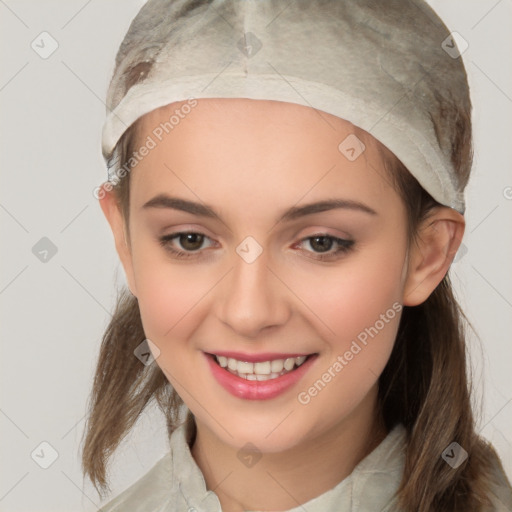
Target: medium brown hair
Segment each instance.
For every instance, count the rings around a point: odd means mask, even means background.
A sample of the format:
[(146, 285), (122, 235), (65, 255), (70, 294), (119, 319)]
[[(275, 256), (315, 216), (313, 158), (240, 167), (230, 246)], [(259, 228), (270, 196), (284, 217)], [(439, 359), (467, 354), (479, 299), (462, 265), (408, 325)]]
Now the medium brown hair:
[[(440, 512), (453, 511), (480, 512), (490, 505), (489, 500), (493, 468), (502, 466), (493, 448), (477, 434), (470, 398), (470, 382), (466, 361), (465, 320), (454, 294), (447, 274), (426, 301), (416, 307), (404, 307), (395, 344), (388, 362), (379, 379), (378, 406), (387, 430), (401, 422), (406, 430), (405, 470), (398, 492), (400, 510), (407, 512)], [(156, 363), (145, 367), (134, 355), (134, 351), (146, 337), (142, 326), (137, 299), (124, 288), (119, 294), (115, 311), (103, 337), (91, 395), (82, 456), (83, 469), (101, 495), (110, 490), (107, 479), (107, 465), (110, 457), (134, 425), (142, 411), (155, 399), (165, 417), (169, 436), (178, 425), (178, 412), (182, 401)], [(418, 227), (439, 204), (425, 191), (397, 158), (383, 146), (379, 145), (386, 175), (403, 199), (407, 212), (410, 243), (414, 243)], [(458, 131), (452, 135), (452, 162), (463, 187), (467, 182), (472, 160), (470, 112), (453, 111), (447, 104), (445, 115), (456, 116)], [(127, 161), (135, 148), (136, 122), (125, 133), (118, 144), (110, 165), (117, 168)], [(456, 442), (469, 453), (469, 458), (455, 470), (442, 459), (441, 454), (452, 442)], [(126, 223), (129, 210), (130, 173), (113, 188)]]

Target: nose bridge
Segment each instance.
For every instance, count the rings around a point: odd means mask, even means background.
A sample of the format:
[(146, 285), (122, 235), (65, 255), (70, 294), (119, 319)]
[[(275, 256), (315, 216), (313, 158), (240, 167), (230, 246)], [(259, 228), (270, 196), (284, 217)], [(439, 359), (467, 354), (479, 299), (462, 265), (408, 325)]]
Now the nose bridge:
[(258, 332), (267, 327), (276, 326), (285, 322), (288, 315), (288, 306), (286, 302), (285, 289), (269, 268), (267, 255), (263, 252), (252, 261), (246, 259), (242, 256), (236, 255), (234, 261), (234, 267), (227, 277), (217, 313), (220, 320), (242, 335), (249, 337), (256, 337)]

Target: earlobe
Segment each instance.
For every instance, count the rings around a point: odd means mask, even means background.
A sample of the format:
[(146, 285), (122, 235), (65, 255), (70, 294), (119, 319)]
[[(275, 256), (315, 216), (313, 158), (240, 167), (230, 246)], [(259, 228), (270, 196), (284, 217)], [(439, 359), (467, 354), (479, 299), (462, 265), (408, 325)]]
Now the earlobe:
[(464, 217), (453, 209), (445, 207), (438, 207), (422, 223), (418, 229), (417, 238), (412, 244), (408, 265), (408, 270), (403, 293), (403, 304), (407, 306), (415, 306), (424, 302), (442, 280), (446, 274), (462, 241), (465, 227)]
[(130, 291), (136, 297), (136, 290), (133, 269), (131, 250), (126, 230), (126, 226), (120, 205), (114, 192), (108, 188), (103, 184), (99, 198), (101, 208), (111, 228), (114, 238), (116, 250), (123, 266)]

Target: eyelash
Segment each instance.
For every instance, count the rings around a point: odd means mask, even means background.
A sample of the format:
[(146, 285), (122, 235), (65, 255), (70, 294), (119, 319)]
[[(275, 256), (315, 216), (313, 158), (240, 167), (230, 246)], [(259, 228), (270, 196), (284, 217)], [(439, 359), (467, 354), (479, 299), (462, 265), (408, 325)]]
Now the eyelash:
[[(323, 253), (313, 253), (318, 255), (312, 258), (321, 261), (331, 261), (338, 258), (352, 250), (355, 242), (352, 240), (343, 239), (326, 234), (319, 233), (302, 239), (298, 242), (301, 243), (317, 238), (324, 238), (332, 240), (338, 247), (335, 251), (327, 254)], [(197, 257), (200, 251), (200, 250), (188, 252), (176, 249), (169, 244), (169, 242), (183, 235), (189, 235), (189, 234), (202, 236), (208, 238), (210, 238), (200, 232), (190, 231), (184, 231), (163, 236), (159, 239), (160, 245), (173, 255), (176, 259), (185, 259)]]

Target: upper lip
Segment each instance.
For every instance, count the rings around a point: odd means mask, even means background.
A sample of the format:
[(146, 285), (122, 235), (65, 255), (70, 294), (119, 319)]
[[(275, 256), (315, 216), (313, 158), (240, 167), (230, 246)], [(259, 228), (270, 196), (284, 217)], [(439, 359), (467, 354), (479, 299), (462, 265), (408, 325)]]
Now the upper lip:
[(250, 354), (239, 352), (221, 351), (217, 351), (209, 354), (216, 356), (222, 356), (228, 358), (232, 358), (240, 361), (249, 362), (260, 362), (291, 358), (303, 356), (308, 356), (312, 353), (266, 353)]

